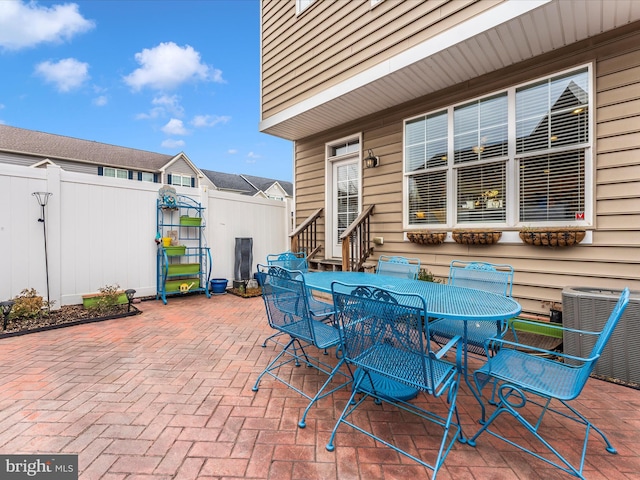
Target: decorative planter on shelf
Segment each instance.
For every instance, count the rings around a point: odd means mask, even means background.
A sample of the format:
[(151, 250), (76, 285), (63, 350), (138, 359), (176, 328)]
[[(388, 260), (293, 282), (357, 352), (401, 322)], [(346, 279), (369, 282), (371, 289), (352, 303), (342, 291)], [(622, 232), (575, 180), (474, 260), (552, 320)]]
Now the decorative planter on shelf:
[(172, 246), (164, 247), (167, 256), (180, 256), (185, 255), (186, 250), (186, 246), (182, 245), (183, 246)]
[(419, 230), (415, 231), (407, 232), (407, 237), (410, 242), (418, 244), (427, 245), (437, 245), (443, 243), (446, 237), (446, 232), (437, 232), (425, 230)]
[(182, 263), (178, 264), (172, 264), (168, 265), (168, 275), (188, 275), (195, 274), (199, 273), (200, 269), (200, 264), (196, 263)]
[(190, 279), (167, 280), (165, 283), (165, 292), (179, 292), (184, 291), (179, 288), (183, 285), (186, 285), (185, 293), (191, 290), (200, 288), (200, 283), (199, 279), (195, 278), (188, 278)]
[(202, 218), (200, 217), (191, 217), (184, 215), (180, 217), (180, 225), (183, 226), (200, 226), (201, 224)]
[(523, 242), (530, 245), (539, 246), (562, 247), (575, 245), (582, 241), (586, 234), (585, 230), (568, 227), (564, 228), (548, 227), (550, 228), (536, 228), (520, 230), (519, 235)]
[(464, 229), (462, 230), (453, 230), (452, 235), (455, 242), (466, 245), (488, 245), (496, 243), (501, 239), (502, 232), (490, 230), (476, 229)]

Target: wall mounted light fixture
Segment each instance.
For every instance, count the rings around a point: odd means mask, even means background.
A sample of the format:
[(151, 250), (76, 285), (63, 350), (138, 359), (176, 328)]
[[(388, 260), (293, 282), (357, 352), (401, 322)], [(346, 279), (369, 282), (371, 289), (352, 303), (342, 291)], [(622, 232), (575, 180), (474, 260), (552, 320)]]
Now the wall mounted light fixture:
[(365, 167), (368, 168), (374, 168), (378, 166), (379, 164), (379, 157), (374, 155), (371, 149), (369, 149), (368, 152), (368, 156), (364, 158)]

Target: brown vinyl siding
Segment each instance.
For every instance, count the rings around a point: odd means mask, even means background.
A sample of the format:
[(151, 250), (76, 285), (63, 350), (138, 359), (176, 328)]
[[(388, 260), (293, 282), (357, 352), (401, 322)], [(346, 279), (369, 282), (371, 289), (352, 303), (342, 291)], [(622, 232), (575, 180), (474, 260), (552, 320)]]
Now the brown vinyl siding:
[[(381, 158), (379, 167), (362, 171), (363, 206), (376, 204), (371, 227), (373, 236), (384, 236), (384, 245), (375, 247), (373, 262), (381, 253), (420, 257), (425, 268), (442, 278), (447, 276), (449, 262), (454, 259), (474, 259), (514, 265), (515, 271), (514, 295), (521, 303), (525, 312), (549, 312), (543, 301), (560, 301), (562, 288), (569, 286), (640, 289), (640, 125), (640, 32), (633, 25), (616, 33), (611, 33), (473, 80), (457, 86), (320, 134), (296, 142), (296, 161), (297, 225), (315, 209), (324, 206), (324, 194), (318, 186), (324, 184), (324, 143), (362, 132), (362, 150), (373, 149)], [(596, 122), (595, 128), (594, 175), (595, 229), (592, 244), (562, 249), (531, 247), (517, 242), (486, 247), (471, 247), (450, 243), (430, 247), (404, 241), (402, 217), (402, 164), (403, 120), (442, 107), (585, 63), (594, 61)]]
[(295, 1), (263, 0), (262, 57), (262, 114), (266, 118), (349, 78), (418, 44), (498, 4), (502, 0), (485, 0), (481, 2), (473, 0), (408, 1), (404, 2), (386, 1), (371, 9), (370, 0), (334, 1), (317, 1), (300, 16), (295, 16)]

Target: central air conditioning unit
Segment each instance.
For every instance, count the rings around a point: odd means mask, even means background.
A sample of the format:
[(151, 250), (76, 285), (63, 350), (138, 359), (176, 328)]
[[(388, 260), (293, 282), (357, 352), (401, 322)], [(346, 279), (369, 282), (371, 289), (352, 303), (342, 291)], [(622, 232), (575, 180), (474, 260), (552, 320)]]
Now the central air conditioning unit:
[[(613, 380), (640, 385), (640, 292), (632, 290), (629, 303), (600, 358), (597, 362), (593, 374)], [(563, 315), (563, 326), (579, 330), (598, 331), (602, 329), (620, 296), (621, 290), (602, 289), (586, 287), (565, 287), (562, 293)], [(595, 337), (567, 332), (563, 334), (563, 349), (566, 354), (582, 357), (588, 356), (595, 343)]]

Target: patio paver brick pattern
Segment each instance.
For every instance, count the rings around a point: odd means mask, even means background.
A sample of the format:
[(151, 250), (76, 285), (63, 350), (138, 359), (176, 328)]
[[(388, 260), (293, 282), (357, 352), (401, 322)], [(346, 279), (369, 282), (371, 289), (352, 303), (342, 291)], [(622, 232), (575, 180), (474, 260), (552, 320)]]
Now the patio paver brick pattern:
[[(334, 453), (325, 450), (329, 434), (350, 393), (345, 388), (312, 407), (304, 430), (296, 426), (307, 400), (269, 377), (263, 378), (258, 393), (251, 390), (257, 376), (276, 352), (273, 343), (261, 349), (262, 340), (270, 334), (261, 297), (244, 299), (230, 295), (217, 295), (208, 300), (205, 296), (173, 297), (166, 306), (158, 301), (142, 302), (143, 315), (0, 340), (0, 453), (78, 453), (80, 476), (82, 480), (105, 479), (276, 479), (325, 480), (430, 478), (430, 471), (352, 429), (340, 426)], [(640, 470), (640, 452), (636, 446), (640, 425), (640, 391), (592, 378), (576, 404), (606, 432), (619, 454), (608, 454), (599, 438), (592, 434), (584, 474), (589, 479), (638, 479)], [(487, 435), (480, 437), (476, 449), (456, 442), (437, 478), (441, 479), (550, 479), (571, 477)], [(432, 453), (428, 426), (386, 405), (379, 406), (370, 401), (357, 420), (393, 437), (394, 441), (419, 455)], [(471, 435), (478, 427), (479, 408), (464, 385), (457, 399), (465, 432)], [(317, 388), (322, 378), (314, 370), (292, 367), (291, 377), (305, 388)], [(572, 451), (575, 426), (558, 422), (553, 428), (563, 450)], [(498, 426), (527, 441), (527, 433), (503, 420)], [(422, 399), (437, 410), (440, 399)]]

